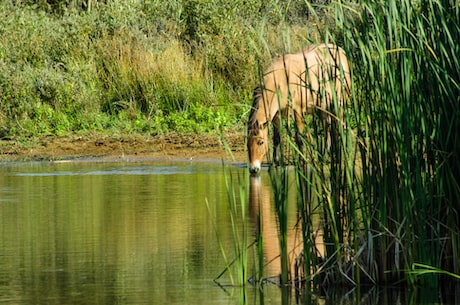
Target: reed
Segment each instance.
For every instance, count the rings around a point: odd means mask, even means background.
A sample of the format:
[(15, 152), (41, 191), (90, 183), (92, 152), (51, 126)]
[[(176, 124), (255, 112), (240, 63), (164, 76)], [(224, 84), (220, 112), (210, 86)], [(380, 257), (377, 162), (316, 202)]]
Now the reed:
[(289, 260), (289, 255), (288, 242), (288, 192), (289, 184), (288, 173), (285, 166), (278, 167), (271, 167), (269, 173), (274, 194), (275, 208), (277, 218), (279, 234), (279, 243), (281, 267), (280, 284), (283, 285), (287, 285), (291, 279), (290, 274), (291, 270)]
[[(425, 264), (438, 268), (448, 265), (451, 272), (459, 273), (460, 269), (455, 264), (455, 249), (459, 236), (455, 229), (459, 226), (458, 209), (459, 192), (458, 183), (458, 164), (455, 160), (460, 148), (458, 136), (452, 136), (452, 130), (458, 130), (460, 110), (459, 99), (459, 46), (452, 37), (458, 37), (460, 24), (458, 3), (454, 1), (449, 2), (423, 1), (419, 3), (408, 1), (390, 1), (383, 6), (378, 4), (374, 9), (384, 15), (374, 17), (372, 24), (362, 24), (376, 33), (360, 39), (369, 45), (375, 44), (375, 56), (379, 58), (373, 63), (374, 78), (382, 74), (380, 81), (373, 81), (374, 89), (361, 91), (358, 98), (372, 94), (379, 97), (370, 108), (373, 119), (367, 128), (374, 131), (370, 134), (370, 142), (377, 151), (368, 157), (363, 153), (362, 160), (370, 170), (370, 175), (362, 178), (371, 180), (370, 185), (376, 220), (373, 228), (386, 233), (376, 240), (386, 252), (381, 251), (378, 257), (381, 266), (387, 266), (380, 273), (384, 280), (401, 277), (401, 270), (415, 263)], [(403, 276), (411, 283), (414, 278)], [(361, 55), (356, 58), (371, 59)], [(380, 124), (378, 128), (372, 127)]]
[[(222, 255), (226, 263), (225, 269), (213, 280), (218, 284), (222, 276), (227, 273), (229, 277), (231, 285), (236, 286), (245, 287), (249, 279), (248, 274), (248, 249), (254, 245), (254, 243), (248, 244), (248, 219), (246, 214), (248, 209), (248, 199), (246, 186), (248, 185), (248, 180), (246, 175), (239, 175), (235, 178), (234, 174), (226, 170), (224, 165), (224, 174), (228, 203), (229, 214), (233, 239), (232, 247), (233, 254), (229, 255), (227, 251), (219, 240)], [(245, 290), (240, 297), (245, 298)], [(219, 239), (219, 233), (216, 229), (217, 238)], [(227, 258), (233, 257), (231, 261)]]
[[(334, 17), (334, 31), (326, 30), (315, 40), (341, 45), (346, 51), (352, 66), (352, 85), (344, 112), (340, 112), (338, 101), (334, 101), (332, 125), (328, 127), (317, 113), (307, 119), (307, 131), (302, 139), (304, 150), (299, 150), (294, 142), (295, 127), (282, 124), (282, 138), (288, 139), (279, 167), (271, 167), (269, 173), (271, 179), (278, 222), (281, 264), (281, 283), (307, 282), (316, 287), (327, 287), (333, 284), (352, 285), (402, 283), (410, 285), (425, 284), (436, 286), (443, 277), (457, 278), (460, 271), (458, 261), (460, 249), (460, 237), (457, 229), (460, 225), (459, 209), (460, 195), (460, 166), (457, 161), (460, 153), (460, 139), (457, 133), (460, 128), (460, 48), (456, 40), (460, 33), (460, 8), (456, 1), (418, 1), (400, 0), (376, 1), (365, 0), (358, 2), (336, 1), (328, 10)], [(299, 217), (302, 225), (303, 249), (295, 280), (289, 277), (293, 270), (287, 260), (286, 226), (287, 182), (288, 172), (284, 166), (290, 162), (292, 154), (296, 170)], [(318, 212), (322, 214), (322, 226), (319, 230), (311, 225)], [(324, 253), (318, 252), (320, 234), (324, 243)], [(285, 50), (289, 49), (290, 39), (282, 41)], [(285, 37), (291, 37), (288, 30)]]
[[(456, 1), (388, 1), (336, 2), (333, 11), (337, 31), (324, 31), (320, 41), (331, 41), (343, 45), (352, 64), (352, 85), (347, 105), (342, 116), (336, 100), (332, 110), (333, 118), (331, 126), (326, 126), (318, 114), (306, 119), (309, 127), (303, 139), (304, 151), (298, 150), (292, 140), (287, 143), (296, 163), (298, 194), (298, 206), (304, 239), (303, 263), (300, 280), (310, 282), (316, 287), (325, 287), (338, 283), (354, 286), (396, 283), (437, 285), (443, 277), (457, 278), (460, 273), (459, 259), (460, 192), (459, 177), (460, 131), (460, 48), (455, 38), (460, 37), (460, 8)], [(270, 173), (280, 227), (281, 259), (285, 250), (284, 208), (287, 189), (285, 168), (281, 166), (271, 168)], [(318, 254), (317, 233), (312, 226), (313, 214), (318, 210), (322, 211), (323, 223), (322, 232), (326, 251), (321, 258)], [(289, 265), (282, 262), (282, 282), (288, 284)], [(285, 138), (294, 138), (295, 128), (285, 124)]]
[[(338, 32), (326, 33), (322, 39), (341, 40), (353, 66), (353, 85), (345, 116), (332, 124), (330, 149), (325, 143), (325, 129), (318, 117), (314, 116), (310, 123), (310, 129), (305, 138), (306, 153), (303, 157), (309, 169), (298, 166), (301, 209), (305, 210), (313, 202), (318, 202), (323, 210), (326, 253), (325, 262), (320, 264), (305, 250), (305, 271), (322, 269), (322, 276), (316, 285), (339, 281), (351, 285), (405, 282), (412, 285), (416, 283), (435, 284), (439, 274), (459, 274), (459, 207), (460, 197), (458, 156), (460, 152), (460, 140), (457, 132), (460, 127), (460, 64), (459, 60), (460, 48), (456, 40), (460, 33), (460, 9), (456, 1), (361, 1), (359, 6), (352, 3), (337, 2), (334, 11)], [(414, 266), (427, 266), (444, 272), (408, 272)], [(305, 224), (306, 239), (312, 240), (309, 226)], [(303, 222), (308, 221), (308, 213), (304, 212)]]

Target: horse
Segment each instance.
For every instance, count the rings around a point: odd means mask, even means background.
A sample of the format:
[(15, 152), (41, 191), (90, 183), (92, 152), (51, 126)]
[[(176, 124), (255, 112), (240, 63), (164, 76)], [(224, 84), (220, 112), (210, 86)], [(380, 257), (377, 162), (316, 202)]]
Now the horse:
[(262, 82), (254, 89), (252, 105), (248, 120), (247, 137), (247, 147), (250, 163), (249, 167), (251, 174), (259, 174), (263, 160), (268, 151), (268, 129), (270, 123), (274, 124), (273, 142), (274, 146), (273, 153), (274, 162), (279, 162), (280, 136), (280, 123), (282, 117), (288, 119), (293, 115), (297, 127), (296, 132), (296, 143), (301, 150), (302, 142), (300, 136), (304, 132), (305, 122), (304, 118), (306, 114), (312, 114), (317, 110), (321, 111), (320, 117), (330, 125), (333, 114), (331, 112), (334, 100), (337, 100), (339, 109), (343, 108), (344, 100), (348, 94), (350, 86), (350, 71), (348, 62), (344, 49), (332, 44), (319, 44), (307, 48), (295, 54), (285, 54), (274, 59), (264, 72)]

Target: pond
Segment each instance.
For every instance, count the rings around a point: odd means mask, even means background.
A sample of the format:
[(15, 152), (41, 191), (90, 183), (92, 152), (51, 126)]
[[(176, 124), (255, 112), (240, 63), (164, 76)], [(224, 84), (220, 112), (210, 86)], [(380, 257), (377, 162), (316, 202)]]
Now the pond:
[[(296, 299), (292, 292), (284, 291), (273, 285), (267, 285), (260, 289), (250, 285), (245, 288), (233, 286), (225, 267), (234, 257), (234, 228), (247, 235), (248, 244), (252, 243), (256, 231), (254, 209), (264, 208), (265, 233), (268, 247), (264, 251), (267, 262), (276, 252), (276, 220), (271, 216), (270, 181), (264, 172), (259, 181), (249, 180), (246, 169), (242, 165), (198, 162), (166, 162), (151, 160), (131, 162), (89, 161), (4, 163), (0, 165), (0, 304), (277, 304), (392, 304), (397, 300), (402, 304), (440, 304), (437, 293), (432, 293), (432, 298), (424, 303), (411, 303), (409, 293), (402, 294), (392, 292), (382, 297), (382, 293), (373, 289), (365, 293), (354, 291), (343, 294), (319, 296), (303, 293), (302, 299)], [(235, 190), (237, 203), (240, 195), (249, 197), (247, 208), (249, 216), (245, 227), (238, 218), (233, 226), (229, 212), (229, 189)], [(254, 245), (248, 249), (248, 277), (255, 271)], [(267, 275), (277, 275), (277, 262), (267, 265)], [(295, 223), (295, 208), (290, 213)], [(218, 281), (214, 281), (222, 272), (223, 276)], [(254, 197), (255, 188), (260, 194)]]

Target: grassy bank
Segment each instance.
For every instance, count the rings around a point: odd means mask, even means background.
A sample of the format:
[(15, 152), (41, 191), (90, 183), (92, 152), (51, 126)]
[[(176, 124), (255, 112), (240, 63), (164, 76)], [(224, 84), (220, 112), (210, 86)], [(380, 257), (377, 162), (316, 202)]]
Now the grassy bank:
[(64, 135), (81, 131), (99, 131), (154, 134), (172, 132), (216, 132), (237, 126), (243, 128), (241, 118), (246, 114), (253, 87), (257, 79), (258, 63), (264, 63), (275, 53), (280, 53), (288, 48), (299, 48), (307, 43), (311, 30), (305, 27), (306, 17), (297, 11), (305, 12), (305, 4), (293, 2), (287, 7), (274, 1), (236, 1), (230, 5), (224, 1), (152, 1), (134, 0), (96, 1), (24, 1), (2, 1), (0, 11), (0, 137), (15, 138), (42, 135)]

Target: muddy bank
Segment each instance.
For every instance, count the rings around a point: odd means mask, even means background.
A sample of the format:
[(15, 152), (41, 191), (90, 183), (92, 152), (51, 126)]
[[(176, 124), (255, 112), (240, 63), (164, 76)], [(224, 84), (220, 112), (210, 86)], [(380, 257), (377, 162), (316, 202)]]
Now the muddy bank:
[(12, 139), (0, 139), (0, 161), (55, 160), (68, 160), (80, 158), (133, 159), (137, 158), (167, 159), (165, 160), (180, 159), (211, 160), (221, 160), (239, 162), (246, 162), (245, 140), (242, 132), (227, 133), (224, 137), (210, 134), (204, 135), (187, 135), (171, 134), (155, 136), (135, 136), (129, 135), (121, 136), (75, 135), (63, 137), (50, 136), (32, 139), (28, 141), (19, 141)]

